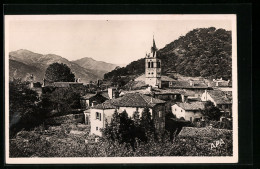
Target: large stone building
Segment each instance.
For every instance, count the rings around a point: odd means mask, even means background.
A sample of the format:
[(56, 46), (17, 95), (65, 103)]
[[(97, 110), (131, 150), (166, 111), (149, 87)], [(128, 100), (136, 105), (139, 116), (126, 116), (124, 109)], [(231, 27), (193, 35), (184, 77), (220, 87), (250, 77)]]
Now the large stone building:
[(156, 87), (161, 88), (161, 60), (157, 58), (156, 53), (157, 53), (157, 49), (156, 47), (154, 37), (153, 40), (153, 46), (151, 48), (151, 53), (147, 54), (146, 53), (145, 64), (145, 74), (146, 80), (145, 78), (145, 83), (153, 87)]
[(128, 93), (121, 97), (105, 101), (104, 103), (96, 105), (90, 108), (90, 121), (91, 129), (90, 134), (94, 134), (99, 136), (103, 136), (101, 131), (105, 126), (106, 122), (110, 123), (111, 122), (111, 118), (115, 110), (120, 113), (124, 111), (126, 111), (129, 117), (133, 117), (134, 112), (137, 111), (142, 115), (142, 111), (143, 111), (145, 107), (148, 107), (155, 124), (155, 128), (159, 131), (163, 131), (165, 128), (165, 101), (148, 96), (138, 93)]

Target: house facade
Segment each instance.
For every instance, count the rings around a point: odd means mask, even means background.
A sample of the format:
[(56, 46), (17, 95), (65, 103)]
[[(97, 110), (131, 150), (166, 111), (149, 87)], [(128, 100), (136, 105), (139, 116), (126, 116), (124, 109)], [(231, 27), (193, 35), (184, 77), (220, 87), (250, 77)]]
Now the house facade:
[(115, 110), (119, 113), (126, 111), (129, 117), (133, 117), (134, 112), (137, 111), (142, 115), (142, 111), (143, 111), (145, 107), (148, 107), (155, 125), (155, 127), (157, 131), (161, 131), (165, 129), (165, 101), (164, 101), (157, 99), (138, 93), (128, 93), (119, 98), (108, 100), (101, 104), (91, 107), (90, 111), (91, 131), (90, 134), (94, 134), (100, 136), (102, 136), (102, 131), (101, 131), (105, 126), (107, 121), (109, 125), (110, 121), (111, 123), (111, 118)]
[(205, 103), (203, 102), (192, 102), (190, 103), (178, 103), (173, 105), (172, 108), (172, 113), (178, 118), (182, 118), (182, 117), (187, 121), (193, 122), (196, 121), (203, 119), (203, 115), (202, 112), (205, 108)]

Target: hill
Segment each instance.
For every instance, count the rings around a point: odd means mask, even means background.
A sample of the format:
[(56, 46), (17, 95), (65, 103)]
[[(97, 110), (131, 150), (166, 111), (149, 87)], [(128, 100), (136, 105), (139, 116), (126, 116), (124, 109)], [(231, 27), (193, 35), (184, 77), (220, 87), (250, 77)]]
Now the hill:
[[(208, 28), (201, 28), (195, 29), (189, 32), (184, 36), (179, 37), (178, 39), (168, 44), (163, 48), (157, 51), (157, 55), (162, 61), (162, 74), (164, 74), (168, 71), (175, 71), (180, 74), (186, 76), (197, 77), (199, 76), (207, 78), (218, 78), (231, 79), (232, 71), (232, 52), (231, 31), (227, 31), (223, 29), (217, 29), (213, 27)], [(145, 72), (144, 65), (144, 58), (131, 63), (125, 67), (120, 69), (114, 70), (104, 75), (105, 79), (113, 78), (111, 77), (115, 76), (120, 76), (137, 74), (141, 74)]]
[[(75, 74), (76, 78), (80, 78), (82, 82), (86, 83), (92, 80), (102, 79), (103, 77), (104, 76), (97, 71), (90, 69), (84, 68), (75, 63), (71, 62), (64, 58), (60, 56), (54, 54), (50, 54), (44, 55), (32, 52), (28, 50), (22, 49), (20, 50), (14, 51), (9, 53), (10, 69), (10, 78), (15, 77), (19, 77), (23, 79), (27, 76), (28, 73), (33, 74), (35, 75), (36, 80), (40, 81), (44, 78), (45, 71), (49, 65), (56, 62), (61, 63), (63, 63), (69, 66), (72, 72)], [(23, 69), (21, 69), (20, 65), (21, 67), (22, 65)], [(14, 72), (19, 72), (15, 74), (14, 73)]]

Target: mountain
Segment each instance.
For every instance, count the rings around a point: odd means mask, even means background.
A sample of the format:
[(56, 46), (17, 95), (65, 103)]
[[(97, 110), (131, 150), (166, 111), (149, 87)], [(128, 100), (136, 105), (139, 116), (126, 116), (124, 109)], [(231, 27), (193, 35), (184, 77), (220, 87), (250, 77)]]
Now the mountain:
[(44, 77), (45, 71), (49, 65), (55, 62), (62, 63), (68, 65), (73, 73), (75, 74), (76, 78), (80, 78), (82, 82), (87, 83), (87, 82), (103, 78), (103, 74), (102, 77), (99, 72), (100, 71), (95, 71), (94, 69), (90, 69), (84, 68), (75, 63), (71, 62), (64, 58), (60, 56), (54, 54), (50, 54), (44, 55), (32, 52), (28, 50), (22, 49), (15, 51), (9, 53), (9, 61), (10, 61), (9, 65), (10, 73), (9, 72), (10, 78), (15, 77), (19, 77), (23, 79), (29, 74), (27, 73), (34, 74), (35, 77), (37, 81), (41, 81)]
[(73, 61), (72, 62), (77, 64), (84, 68), (85, 68), (98, 71), (98, 73), (102, 74), (102, 76), (106, 73), (111, 71), (117, 67), (117, 65), (109, 63), (108, 63), (101, 61), (97, 61), (91, 58), (87, 57)]
[(42, 70), (37, 67), (28, 65), (21, 62), (15, 60), (9, 59), (9, 78), (21, 78), (25, 79), (25, 78), (30, 76), (28, 75), (34, 74), (34, 77), (35, 75), (37, 81), (41, 81), (43, 76), (44, 76), (44, 72)]
[[(189, 32), (184, 36), (179, 37), (178, 39), (168, 44), (163, 48), (157, 51), (157, 57), (161, 59), (162, 63), (162, 74), (164, 74), (168, 71), (175, 71), (181, 75), (194, 77), (217, 78), (231, 79), (232, 71), (232, 50), (231, 31), (227, 31), (223, 29), (217, 29), (213, 27), (208, 28), (201, 28), (195, 29)], [(124, 76), (128, 75), (141, 74), (145, 72), (144, 65), (144, 58), (137, 61), (132, 62), (125, 67), (117, 70), (114, 70), (104, 75), (105, 79), (113, 78), (111, 77), (115, 76)]]

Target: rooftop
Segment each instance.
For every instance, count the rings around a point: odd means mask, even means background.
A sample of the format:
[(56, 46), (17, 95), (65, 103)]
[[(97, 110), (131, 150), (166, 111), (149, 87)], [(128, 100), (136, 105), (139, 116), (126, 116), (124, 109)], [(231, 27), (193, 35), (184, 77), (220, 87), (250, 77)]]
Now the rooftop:
[(192, 89), (196, 89), (194, 88), (202, 89), (206, 89), (209, 87), (202, 81), (196, 80), (192, 80), (193, 85), (190, 84), (190, 81), (183, 80), (181, 81), (176, 80), (172, 82), (172, 84), (173, 88), (177, 88)]
[(208, 93), (216, 103), (217, 104), (232, 104), (232, 92), (226, 92), (218, 90), (209, 90), (207, 91)]
[(119, 98), (113, 100), (113, 105), (123, 107), (154, 107), (155, 105), (164, 103), (166, 102), (149, 96), (143, 95), (145, 94), (135, 93), (126, 93), (126, 94)]
[(177, 103), (178, 106), (185, 110), (203, 110), (205, 107), (205, 102), (191, 102), (189, 103)]
[[(175, 79), (173, 79), (167, 76), (162, 75), (161, 77), (161, 81), (175, 81)], [(137, 81), (141, 81), (145, 82), (145, 74), (143, 74), (139, 76), (134, 80)]]
[(98, 104), (92, 107), (94, 109), (114, 109), (117, 107), (112, 104), (113, 102), (113, 100), (108, 100), (100, 104)]

